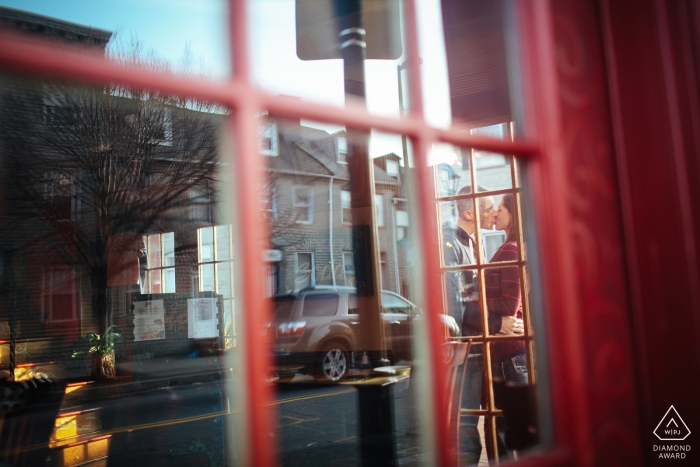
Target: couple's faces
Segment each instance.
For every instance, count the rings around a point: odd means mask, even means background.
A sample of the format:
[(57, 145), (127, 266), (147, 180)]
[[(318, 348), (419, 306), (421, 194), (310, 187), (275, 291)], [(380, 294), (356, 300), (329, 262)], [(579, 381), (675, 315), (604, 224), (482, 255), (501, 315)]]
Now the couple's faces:
[(496, 214), (495, 219), (495, 230), (500, 230), (498, 231), (506, 230), (509, 228), (511, 221), (511, 215), (507, 209), (504, 206), (503, 200), (501, 200), (498, 207), (498, 211), (494, 210)]
[(497, 211), (495, 208), (493, 199), (491, 196), (483, 198), (483, 204), (481, 207), (481, 218), (480, 220), (481, 228), (489, 230), (493, 229), (496, 222)]

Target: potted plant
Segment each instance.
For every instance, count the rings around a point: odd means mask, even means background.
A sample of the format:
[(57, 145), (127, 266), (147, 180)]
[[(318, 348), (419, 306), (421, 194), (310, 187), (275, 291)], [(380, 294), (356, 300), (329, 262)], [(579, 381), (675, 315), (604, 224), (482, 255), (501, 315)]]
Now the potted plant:
[(85, 335), (77, 349), (73, 351), (72, 356), (73, 357), (87, 353), (91, 354), (91, 376), (100, 379), (108, 379), (116, 377), (115, 358), (114, 350), (115, 343), (121, 340), (121, 334), (114, 332), (115, 325), (110, 325), (102, 335), (90, 332)]

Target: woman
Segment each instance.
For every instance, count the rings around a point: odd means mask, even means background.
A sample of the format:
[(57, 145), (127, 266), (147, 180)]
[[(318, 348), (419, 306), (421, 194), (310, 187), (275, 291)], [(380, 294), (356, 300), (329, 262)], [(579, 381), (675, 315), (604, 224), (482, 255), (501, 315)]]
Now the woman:
[[(520, 271), (518, 265), (499, 268), (490, 268), (485, 271), (485, 281), (486, 301), (489, 312), (493, 312), (503, 316), (513, 316), (522, 319), (522, 301)], [(492, 376), (496, 380), (517, 383), (528, 383), (527, 363), (525, 352), (525, 342), (521, 340), (509, 340), (491, 343)], [(499, 248), (491, 259), (491, 263), (510, 261), (515, 261), (519, 259), (514, 213), (514, 200), (512, 194), (505, 194), (499, 204), (495, 228), (506, 232), (506, 242)], [(512, 451), (505, 448), (504, 441), (505, 422), (502, 417), (497, 417), (496, 422), (498, 434), (498, 450), (500, 459), (512, 456)], [(495, 403), (498, 408), (502, 407), (497, 394)]]

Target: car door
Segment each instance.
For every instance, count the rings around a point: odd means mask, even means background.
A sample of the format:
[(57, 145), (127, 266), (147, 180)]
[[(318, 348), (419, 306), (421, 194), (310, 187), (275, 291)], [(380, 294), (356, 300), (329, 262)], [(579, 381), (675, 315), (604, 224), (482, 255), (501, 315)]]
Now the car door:
[(392, 352), (394, 364), (399, 361), (410, 361), (412, 353), (411, 348), (412, 343), (411, 314), (412, 304), (401, 297), (390, 292), (382, 292), (382, 319), (384, 324), (386, 348)]

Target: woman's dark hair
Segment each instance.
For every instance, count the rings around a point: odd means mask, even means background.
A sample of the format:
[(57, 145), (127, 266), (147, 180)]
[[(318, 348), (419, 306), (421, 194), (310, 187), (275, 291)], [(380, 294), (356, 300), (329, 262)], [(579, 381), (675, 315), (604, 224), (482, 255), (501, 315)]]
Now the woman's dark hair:
[(509, 213), (511, 217), (511, 221), (508, 229), (506, 232), (506, 241), (516, 241), (516, 231), (515, 224), (516, 220), (513, 194), (507, 193), (502, 197), (503, 206)]

